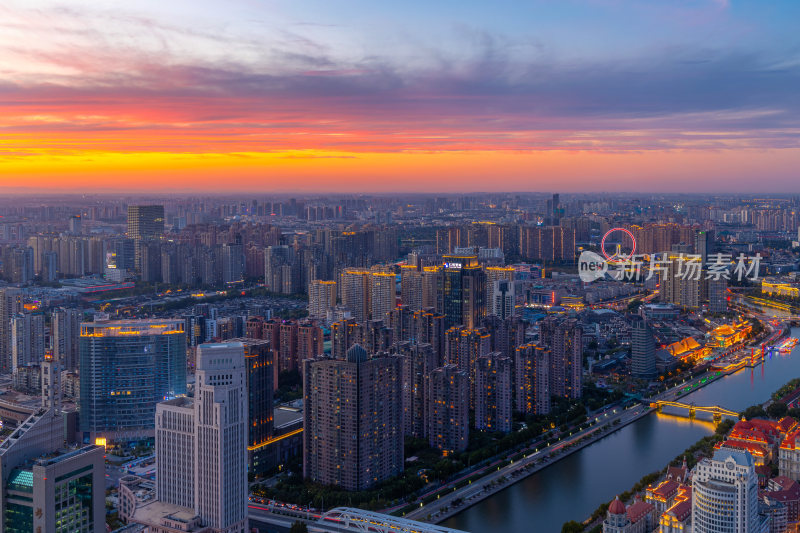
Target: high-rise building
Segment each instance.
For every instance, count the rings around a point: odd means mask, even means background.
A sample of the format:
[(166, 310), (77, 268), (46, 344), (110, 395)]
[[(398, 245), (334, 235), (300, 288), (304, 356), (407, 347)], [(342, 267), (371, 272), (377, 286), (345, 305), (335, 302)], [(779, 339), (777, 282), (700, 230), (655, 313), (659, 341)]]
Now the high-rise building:
[(666, 257), (665, 268), (661, 271), (660, 296), (662, 301), (670, 303), (686, 308), (699, 308), (701, 301), (701, 289), (703, 278), (701, 268), (703, 264), (682, 253), (669, 253)]
[(247, 476), (248, 421), (247, 376), (244, 348), (241, 342), (198, 345), (196, 394), (193, 399), (182, 397), (160, 403), (156, 411), (157, 501), (137, 509), (132, 520), (159, 532), (164, 520), (179, 512), (187, 523), (202, 523), (212, 533), (242, 533), (246, 530), (248, 493)]
[(705, 280), (708, 291), (709, 311), (715, 313), (722, 313), (727, 312), (728, 308), (727, 280), (721, 276), (719, 279), (709, 279)]
[(762, 531), (758, 510), (758, 481), (753, 458), (748, 452), (728, 449), (715, 450), (713, 458), (705, 458), (698, 462), (692, 477), (692, 533), (730, 532), (745, 533)]
[(222, 245), (221, 249), (222, 269), (222, 281), (225, 283), (233, 283), (242, 281), (244, 278), (244, 249), (241, 244), (227, 243)]
[(13, 369), (12, 364), (11, 329), (11, 320), (13, 316), (23, 310), (22, 301), (22, 293), (19, 289), (5, 288), (0, 288), (0, 373), (11, 373)]
[(356, 344), (347, 351), (345, 360), (321, 358), (304, 361), (303, 381), (304, 401), (304, 476), (319, 483), (339, 486), (347, 490), (362, 490), (403, 471), (403, 430), (402, 425), (400, 359), (393, 357), (379, 355), (369, 358), (365, 349)]
[(506, 280), (498, 280), (493, 282), (492, 286), (491, 301), (491, 309), (490, 314), (498, 317), (502, 319), (508, 318), (516, 314), (515, 303), (515, 291), (513, 282)]
[(644, 318), (638, 316), (634, 316), (632, 321), (631, 338), (631, 357), (632, 361), (631, 370), (631, 375), (635, 377), (646, 379), (654, 378), (657, 374), (656, 367), (655, 343), (653, 333), (647, 322)]
[(299, 283), (299, 271), (295, 268), (296, 262), (296, 255), (293, 247), (285, 245), (267, 247), (264, 252), (265, 274), (265, 284), (269, 291), (284, 294), (292, 294), (298, 291)]
[(78, 235), (82, 233), (82, 219), (81, 215), (74, 215), (69, 218), (68, 225), (68, 229), (70, 233)]
[(313, 358), (324, 353), (324, 332), (320, 327), (312, 323), (303, 323), (298, 326), (297, 333), (297, 360), (299, 368), (303, 360)]
[(558, 317), (548, 317), (540, 322), (540, 343), (550, 350), (551, 357), (550, 374), (550, 391), (551, 395), (574, 399), (580, 398), (582, 394), (583, 349), (583, 331), (577, 319), (566, 319)]
[(129, 238), (136, 240), (158, 239), (163, 235), (165, 218), (163, 205), (129, 205), (127, 209), (127, 234)]
[[(506, 291), (511, 290), (513, 299), (513, 289), (514, 271), (513, 267), (495, 266), (488, 266), (484, 268), (486, 275), (486, 291), (487, 315), (493, 314), (497, 315), (496, 308), (495, 294), (496, 282), (501, 281), (508, 282), (502, 286)], [(513, 310), (513, 300), (511, 309)]]
[(471, 329), (479, 327), (480, 320), (487, 314), (486, 298), (486, 275), (479, 263), (477, 257), (473, 255), (467, 256), (445, 255), (443, 268), (439, 277), (439, 288), (437, 296), (441, 303), (436, 306), (446, 317), (445, 327), (461, 325)]
[(395, 274), (386, 272), (372, 272), (370, 279), (371, 287), (371, 318), (374, 320), (386, 320), (390, 311), (395, 307), (396, 301), (396, 281)]
[(512, 427), (512, 363), (511, 359), (497, 352), (492, 353), (479, 357), (476, 363), (475, 382), (475, 428), (483, 430), (505, 432), (510, 432)]
[(171, 505), (194, 509), (196, 478), (195, 480), (196, 433), (193, 400), (185, 396), (157, 403), (155, 414), (156, 491), (158, 501)]
[(158, 402), (186, 393), (186, 340), (183, 320), (123, 320), (119, 321), (99, 321), (82, 323), (79, 348), (80, 384), (80, 431), (90, 440), (103, 436), (109, 440), (122, 440), (154, 435), (155, 406)]
[(469, 377), (466, 372), (459, 370), (457, 366), (450, 364), (432, 371), (428, 382), (426, 432), (430, 446), (439, 449), (446, 455), (465, 450), (468, 444), (469, 432)]
[(415, 311), (423, 308), (423, 272), (414, 265), (401, 265), (400, 273), (401, 275), (401, 299), (403, 304), (408, 306), (410, 310)]
[(342, 303), (344, 307), (351, 311), (353, 317), (357, 322), (362, 323), (369, 319), (372, 310), (371, 299), (370, 282), (371, 272), (367, 270), (357, 269), (346, 269), (341, 273), (340, 294)]
[(311, 318), (326, 320), (328, 310), (336, 307), (337, 292), (336, 282), (315, 279), (310, 281), (308, 290), (309, 300), (308, 311)]
[(476, 362), (478, 358), (491, 352), (491, 338), (487, 331), (483, 329), (474, 330), (462, 327), (452, 327), (445, 334), (445, 362), (455, 364), (469, 375), (470, 379), (472, 392), (471, 397), (474, 406), (475, 389), (474, 391)]
[(40, 362), (44, 359), (46, 349), (45, 334), (45, 324), (44, 315), (37, 313), (20, 313), (12, 317), (10, 326), (11, 334), (12, 368), (15, 371), (18, 367)]
[(299, 369), (299, 364), (297, 347), (298, 337), (298, 326), (297, 322), (291, 321), (283, 321), (279, 327), (278, 354), (279, 372), (295, 370)]
[(247, 394), (247, 375), (244, 350), (241, 343), (199, 345), (197, 352), (195, 406), (196, 450), (195, 465), (195, 510), (216, 532), (242, 532), (246, 529), (248, 493), (247, 474), (248, 405)]
[(79, 352), (80, 326), (82, 318), (82, 311), (77, 309), (58, 308), (54, 310), (51, 316), (51, 333), (53, 357), (59, 362), (64, 370), (71, 371), (78, 370)]
[(550, 354), (548, 350), (535, 344), (526, 344), (516, 348), (514, 361), (515, 367), (514, 385), (515, 405), (515, 411), (527, 414), (548, 414), (550, 410)]
[(258, 475), (265, 473), (271, 463), (270, 458), (266, 456), (269, 451), (267, 445), (273, 434), (274, 425), (273, 418), (273, 395), (275, 376), (273, 365), (274, 359), (269, 340), (246, 338), (235, 338), (228, 343), (242, 343), (245, 355), (245, 361), (247, 377), (248, 425), (248, 470)]

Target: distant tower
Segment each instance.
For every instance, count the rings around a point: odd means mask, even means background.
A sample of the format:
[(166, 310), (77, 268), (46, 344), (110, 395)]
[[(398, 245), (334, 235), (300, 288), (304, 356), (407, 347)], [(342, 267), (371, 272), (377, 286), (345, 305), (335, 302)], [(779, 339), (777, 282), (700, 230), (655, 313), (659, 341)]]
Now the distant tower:
[(164, 232), (164, 205), (129, 205), (127, 212), (127, 229), (128, 237), (137, 240), (158, 238), (162, 236)]
[(652, 331), (646, 320), (636, 315), (633, 320), (631, 336), (632, 354), (632, 363), (631, 374), (635, 377), (647, 379), (655, 377), (657, 373), (656, 368), (655, 343)]
[(46, 408), (51, 408), (59, 411), (61, 407), (62, 392), (61, 383), (61, 372), (59, 362), (53, 358), (52, 354), (48, 353), (41, 365), (42, 406)]

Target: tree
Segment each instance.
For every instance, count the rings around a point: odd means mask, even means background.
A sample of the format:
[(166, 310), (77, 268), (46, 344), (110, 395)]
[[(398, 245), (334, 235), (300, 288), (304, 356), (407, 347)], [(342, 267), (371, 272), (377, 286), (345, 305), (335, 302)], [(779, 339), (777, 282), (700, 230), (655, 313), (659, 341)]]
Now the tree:
[(742, 414), (744, 418), (748, 420), (755, 418), (767, 418), (767, 414), (761, 405), (756, 405), (748, 407)]
[(581, 533), (584, 529), (583, 525), (576, 521), (572, 520), (564, 523), (561, 530), (562, 533)]
[(305, 523), (300, 521), (295, 521), (292, 525), (289, 531), (289, 533), (308, 533), (308, 529), (306, 524)]
[(800, 420), (800, 408), (795, 407), (790, 409), (789, 409), (787, 414), (796, 420)]
[(782, 418), (787, 415), (788, 409), (785, 403), (779, 402), (773, 402), (767, 407), (766, 411), (770, 418), (777, 419)]

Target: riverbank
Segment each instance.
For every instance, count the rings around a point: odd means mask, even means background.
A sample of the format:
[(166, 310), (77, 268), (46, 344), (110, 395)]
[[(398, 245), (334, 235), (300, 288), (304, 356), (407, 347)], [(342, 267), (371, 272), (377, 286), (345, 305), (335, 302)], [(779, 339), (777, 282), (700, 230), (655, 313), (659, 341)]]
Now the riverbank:
[[(460, 503), (444, 507), (434, 513), (429, 513), (424, 505), (406, 514), (406, 517), (416, 520), (440, 523), (449, 519), (488, 498), (504, 490), (534, 474), (556, 463), (614, 433), (656, 411), (649, 403), (673, 394), (672, 398), (677, 400), (742, 369), (730, 371), (708, 371), (695, 377), (688, 387), (683, 383), (661, 393), (654, 398), (642, 400), (643, 404), (628, 411), (639, 409), (634, 415), (618, 419), (603, 426), (592, 430), (560, 444), (555, 444), (548, 450), (543, 450), (514, 463), (507, 465), (504, 470), (498, 469), (501, 474), (488, 475), (472, 482), (447, 495), (449, 501), (454, 503), (460, 499)], [(556, 456), (552, 450), (557, 447)]]
[[(597, 452), (585, 451), (580, 455), (594, 457), (594, 461), (600, 461), (590, 469), (604, 471), (622, 457), (608, 457), (610, 442), (615, 441), (614, 448), (619, 454), (619, 448), (629, 446), (630, 435), (638, 435), (637, 441), (654, 431), (659, 424), (642, 420), (655, 409), (649, 408), (649, 403), (660, 399), (675, 401), (698, 392), (711, 384), (733, 375), (741, 375), (741, 368), (735, 370), (706, 372), (643, 401), (645, 405), (641, 406), (637, 416), (626, 419), (624, 423), (608, 427), (605, 431), (563, 450), (560, 454), (526, 468), (515, 463), (496, 473), (476, 487), (476, 482), (447, 498), (451, 503), (460, 497), (459, 505), (439, 505), (438, 512), (432, 512), (428, 508), (415, 510), (414, 518), (438, 523), (446, 521), (448, 526), (467, 530), (480, 529), (489, 525), (489, 516), (493, 516), (495, 521), (512, 521), (523, 520), (518, 525), (524, 523), (523, 512), (513, 512), (514, 518), (502, 518), (496, 515), (495, 507), (489, 507), (485, 504), (478, 506), (482, 509), (481, 516), (467, 510), (495, 495), (495, 500), (504, 502), (504, 508), (510, 505), (514, 508), (527, 509), (541, 507), (538, 511), (545, 516), (553, 515), (553, 509), (562, 507), (560, 502), (570, 500), (553, 500), (553, 490), (571, 492), (573, 498), (583, 493), (584, 501), (589, 501), (598, 493), (596, 489), (588, 491), (588, 487), (575, 487), (565, 479), (575, 479), (573, 472), (575, 468), (587, 468), (588, 464), (583, 460), (566, 462), (567, 467), (554, 467), (555, 464), (594, 444), (593, 450), (604, 450), (602, 457), (597, 456)], [(668, 417), (674, 420), (686, 420), (678, 423), (687, 430), (681, 429), (680, 433), (685, 434), (690, 427), (706, 423), (700, 419), (695, 422), (686, 417), (680, 418)], [(635, 432), (625, 431), (625, 440), (617, 444), (615, 439), (603, 440), (635, 423)], [(697, 402), (701, 405), (713, 405), (718, 403), (738, 412), (736, 402), (729, 405), (724, 401)], [(548, 481), (518, 483), (537, 473)], [(552, 475), (545, 471), (550, 466), (554, 466), (553, 471), (562, 472), (551, 480)], [(659, 444), (646, 449), (654, 450), (671, 447)], [(652, 467), (641, 465), (639, 471), (650, 472)], [(640, 462), (639, 458), (631, 463), (625, 460), (626, 468)], [(523, 489), (506, 491), (516, 485), (524, 485)], [(770, 327), (764, 336), (769, 336), (777, 331)], [(526, 504), (532, 497), (537, 503), (530, 507)], [(557, 516), (568, 519), (564, 512), (558, 512)], [(760, 337), (749, 342), (759, 342), (764, 338)], [(552, 523), (563, 524), (563, 519), (557, 522), (553, 518)], [(652, 463), (653, 461), (642, 458), (642, 462)], [(561, 477), (569, 470), (568, 478)], [(625, 487), (619, 487), (618, 491), (625, 491)], [(679, 451), (674, 449), (669, 456)], [(551, 487), (545, 492), (544, 486)], [(708, 426), (712, 427), (709, 420)], [(695, 442), (696, 438), (689, 442)], [(578, 490), (572, 491), (572, 487)]]

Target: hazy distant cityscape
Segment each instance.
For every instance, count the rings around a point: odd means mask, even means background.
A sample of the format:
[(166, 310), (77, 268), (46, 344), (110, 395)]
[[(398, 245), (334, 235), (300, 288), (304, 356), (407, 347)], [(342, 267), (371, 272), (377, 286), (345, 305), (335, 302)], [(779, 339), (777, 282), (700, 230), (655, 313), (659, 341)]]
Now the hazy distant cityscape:
[[(155, 197), (129, 201), (98, 196), (18, 197), (0, 202), (0, 364), (3, 373), (0, 412), (5, 440), (0, 446), (4, 530), (83, 531), (357, 531), (367, 521), (378, 531), (480, 531), (466, 510), (499, 497), (498, 491), (543, 474), (565, 459), (655, 417), (686, 416), (692, 424), (715, 424), (717, 436), (678, 458), (657, 456), (664, 470), (627, 492), (600, 488), (584, 506), (597, 512), (575, 510), (542, 528), (552, 530), (621, 532), (711, 530), (720, 519), (738, 531), (788, 531), (798, 523), (800, 460), (797, 380), (751, 407), (681, 401), (682, 396), (723, 383), (726, 376), (772, 365), (798, 342), (791, 332), (800, 304), (800, 197), (496, 194), (302, 197)], [(613, 267), (590, 281), (583, 280), (585, 254), (592, 252)], [(635, 263), (641, 271), (637, 278), (614, 275), (614, 266)], [(630, 470), (634, 480), (651, 472)]]

